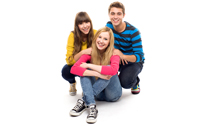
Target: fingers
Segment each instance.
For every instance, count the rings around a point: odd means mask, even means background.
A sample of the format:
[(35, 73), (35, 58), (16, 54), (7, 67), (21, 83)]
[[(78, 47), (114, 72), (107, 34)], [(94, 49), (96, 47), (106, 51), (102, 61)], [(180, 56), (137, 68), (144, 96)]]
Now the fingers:
[(121, 60), (123, 65), (128, 64), (128, 61), (123, 59)]
[(124, 60), (127, 65), (128, 63), (128, 61), (126, 60)]
[(122, 63), (124, 66), (124, 60), (122, 58)]

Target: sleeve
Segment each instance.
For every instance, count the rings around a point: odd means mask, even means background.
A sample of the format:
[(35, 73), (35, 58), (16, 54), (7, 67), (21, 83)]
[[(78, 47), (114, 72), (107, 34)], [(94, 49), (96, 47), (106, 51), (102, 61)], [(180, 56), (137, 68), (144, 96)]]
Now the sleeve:
[(90, 60), (91, 60), (91, 56), (89, 55), (83, 54), (85, 55), (82, 55), (78, 61), (72, 66), (70, 73), (80, 76), (83, 76), (83, 74), (85, 71), (86, 70), (88, 69), (84, 68), (80, 67), (80, 66), (82, 62), (86, 62)]
[(67, 47), (66, 46), (67, 51), (66, 56), (66, 60), (67, 64), (71, 66), (71, 64), (72, 66), (75, 62), (74, 58), (70, 63), (68, 60), (69, 57), (72, 56), (74, 49), (74, 34), (71, 32), (68, 38)]
[(141, 62), (143, 60), (144, 52), (143, 54), (142, 42), (140, 32), (139, 33), (138, 29), (136, 29), (137, 31), (131, 36), (133, 36), (132, 41), (132, 46), (134, 54), (136, 57), (136, 62)]
[(108, 75), (113, 75), (117, 74), (119, 68), (119, 64), (120, 58), (118, 55), (115, 55), (111, 56), (110, 62), (111, 60), (111, 62), (109, 66), (102, 66), (101, 74)]

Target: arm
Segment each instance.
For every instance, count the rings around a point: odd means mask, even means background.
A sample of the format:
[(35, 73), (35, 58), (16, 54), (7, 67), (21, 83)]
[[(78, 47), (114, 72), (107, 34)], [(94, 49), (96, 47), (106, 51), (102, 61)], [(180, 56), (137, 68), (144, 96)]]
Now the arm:
[(83, 74), (87, 69), (80, 66), (82, 62), (86, 62), (90, 60), (91, 58), (91, 56), (87, 55), (83, 54), (85, 55), (82, 55), (78, 61), (73, 65), (70, 72), (73, 74), (80, 76), (83, 76)]
[(140, 34), (136, 36), (137, 37), (132, 38), (132, 43), (133, 55), (124, 55), (120, 50), (116, 49), (115, 49), (113, 53), (116, 55), (119, 55), (122, 60), (123, 65), (125, 60), (126, 64), (128, 62), (126, 61), (133, 62), (141, 62), (143, 59), (143, 55), (144, 55), (142, 47), (142, 43)]
[(66, 57), (66, 61), (68, 65), (73, 65), (75, 62), (74, 58), (70, 63), (68, 60), (69, 57), (72, 56), (74, 49), (74, 36), (73, 32), (71, 32), (68, 38), (66, 50), (67, 50)]
[(85, 70), (83, 74), (83, 76), (95, 76), (103, 79), (108, 80), (113, 76), (110, 75), (105, 75), (101, 74), (98, 72), (91, 70)]
[(112, 55), (110, 59), (110, 65), (108, 66), (102, 66), (101, 74), (109, 75), (113, 75), (117, 74), (119, 68), (119, 64), (120, 58), (118, 55)]
[(102, 65), (98, 65), (87, 63), (82, 63), (80, 66), (84, 68), (89, 68), (99, 73), (106, 75), (114, 75), (118, 72), (119, 66), (120, 57), (116, 55), (115, 56), (111, 56), (110, 61), (110, 65), (104, 65), (100, 66)]
[(91, 46), (90, 48), (88, 48), (84, 50), (82, 50), (74, 56), (74, 60), (77, 61), (78, 61), (78, 60), (83, 54), (87, 54), (90, 55), (92, 50)]
[[(136, 62), (136, 56), (134, 55), (124, 55), (120, 50), (116, 49), (115, 49), (113, 53), (115, 55), (119, 55), (120, 57), (120, 59), (129, 61), (130, 62)], [(123, 63), (123, 62), (122, 61), (122, 63)]]

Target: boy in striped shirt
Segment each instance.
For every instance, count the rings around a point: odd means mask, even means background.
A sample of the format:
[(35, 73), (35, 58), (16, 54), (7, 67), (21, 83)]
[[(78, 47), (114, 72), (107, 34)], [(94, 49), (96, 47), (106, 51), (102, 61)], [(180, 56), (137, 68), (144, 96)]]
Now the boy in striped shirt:
[(125, 13), (125, 8), (123, 4), (119, 2), (113, 2), (109, 7), (108, 11), (110, 20), (106, 25), (108, 27), (112, 29), (114, 34), (115, 39), (115, 43), (114, 45), (115, 49), (114, 54), (119, 55), (121, 60), (121, 63), (119, 71), (120, 71), (119, 77), (121, 84), (122, 87), (126, 89), (131, 89), (132, 94), (136, 94), (140, 93), (140, 89), (139, 84), (140, 80), (138, 76), (138, 74), (142, 71), (144, 60), (145, 60), (143, 51), (142, 47), (142, 43), (140, 33), (137, 28), (136, 28), (127, 22), (122, 20), (124, 19)]

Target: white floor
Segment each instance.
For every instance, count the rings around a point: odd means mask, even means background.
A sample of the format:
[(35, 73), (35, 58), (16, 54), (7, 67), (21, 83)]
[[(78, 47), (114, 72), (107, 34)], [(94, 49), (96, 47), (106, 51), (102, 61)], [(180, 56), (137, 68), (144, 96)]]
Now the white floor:
[[(150, 75), (151, 70), (147, 63), (143, 72), (140, 74), (141, 82), (141, 93), (138, 95), (133, 95), (130, 93), (130, 89), (123, 89), (123, 94), (119, 101), (111, 103), (107, 102), (97, 102), (97, 107), (99, 111), (97, 122), (94, 124), (99, 126), (106, 125), (131, 125), (144, 126), (148, 125), (161, 126), (175, 126), (184, 125), (199, 126), (200, 109), (199, 96), (200, 96), (198, 84), (193, 81), (191, 83), (187, 83), (189, 80), (179, 77), (171, 83), (163, 73), (163, 77), (157, 74), (157, 78), (153, 78), (156, 74)], [(85, 111), (80, 117), (71, 117), (68, 112), (73, 108), (76, 102), (81, 96), (82, 91), (81, 88), (79, 78), (76, 78), (77, 82), (77, 89), (78, 91), (76, 96), (70, 96), (68, 92), (69, 88), (69, 84), (61, 77), (59, 68), (52, 68), (52, 73), (50, 70), (46, 77), (45, 75), (50, 67), (44, 67), (40, 72), (36, 72), (41, 68), (31, 70), (36, 74), (23, 74), (23, 76), (17, 75), (10, 79), (9, 76), (5, 77), (1, 83), (0, 94), (1, 101), (0, 114), (1, 117), (0, 126), (9, 126), (18, 124), (22, 126), (42, 126), (46, 125), (51, 126), (65, 126), (74, 124), (74, 126), (81, 125), (89, 125), (86, 123), (87, 111)]]
[[(72, 98), (68, 93), (69, 89), (69, 85), (61, 76), (61, 70), (65, 62), (66, 47), (68, 35), (73, 29), (75, 14), (80, 11), (84, 11), (88, 12), (93, 22), (94, 29), (98, 29), (104, 26), (109, 19), (107, 12), (108, 7), (113, 0), (107, 0), (103, 2), (98, 2), (98, 7), (96, 1), (92, 0), (85, 1), (81, 0), (69, 1), (64, 0), (58, 1), (49, 1), (45, 0), (33, 1), (13, 1), (0, 1), (0, 13), (1, 17), (0, 30), (0, 119), (0, 126), (13, 126), (17, 125), (22, 126), (78, 126), (87, 125), (86, 120), (87, 112), (85, 112), (79, 117), (70, 117), (69, 112), (74, 106), (78, 98), (81, 98), (82, 91), (78, 80), (77, 89), (78, 87), (78, 94)], [(199, 8), (198, 0), (185, 1), (169, 0), (165, 2), (157, 0), (153, 1), (145, 0), (139, 1), (134, 1), (134, 6), (127, 0), (123, 1), (126, 8), (126, 15), (124, 19), (135, 26), (140, 30), (142, 37), (145, 56), (145, 67), (140, 75), (141, 81), (141, 93), (138, 95), (131, 95), (130, 90), (123, 90), (123, 94), (120, 100), (114, 103), (102, 102), (97, 102), (99, 113), (97, 121), (95, 124), (101, 126), (113, 125), (127, 126), (129, 125), (138, 126), (200, 126), (200, 90), (200, 83), (199, 79), (200, 63), (199, 57), (200, 51), (198, 46), (200, 41), (199, 32), (200, 27)]]
[[(193, 101), (195, 99), (186, 94), (179, 94), (182, 92), (177, 92), (172, 89), (166, 90), (162, 90), (166, 87), (161, 88), (161, 85), (159, 88), (155, 88), (147, 83), (142, 83), (146, 81), (141, 81), (141, 93), (138, 95), (133, 95), (130, 93), (130, 89), (123, 89), (123, 94), (120, 100), (116, 102), (111, 103), (107, 102), (103, 102), (97, 101), (97, 105), (99, 112), (98, 118), (96, 124), (97, 125), (117, 125), (115, 124), (124, 125), (131, 125), (144, 126), (148, 125), (161, 126), (166, 126), (189, 125), (198, 126), (200, 123), (198, 120), (200, 116), (199, 115), (199, 101)], [(75, 105), (77, 99), (81, 97), (82, 92), (80, 86), (78, 86), (78, 94), (73, 97), (68, 95), (68, 92), (63, 96), (65, 111), (66, 122), (64, 124), (72, 123), (76, 125), (81, 124), (86, 124), (87, 111), (82, 114), (81, 116), (77, 117), (70, 117), (68, 114), (69, 110)]]

